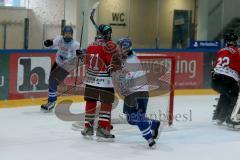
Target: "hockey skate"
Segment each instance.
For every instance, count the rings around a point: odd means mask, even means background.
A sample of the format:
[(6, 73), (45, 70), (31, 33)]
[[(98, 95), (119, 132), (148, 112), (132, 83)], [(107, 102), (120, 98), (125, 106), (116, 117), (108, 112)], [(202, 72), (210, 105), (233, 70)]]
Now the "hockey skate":
[(72, 125), (72, 130), (77, 131), (82, 131), (83, 127), (84, 129), (83, 125), (84, 127), (84, 122), (82, 121), (76, 121), (78, 122), (74, 122)]
[(225, 119), (225, 117), (223, 117), (222, 113), (221, 115), (221, 111), (218, 107), (217, 109), (217, 105), (216, 108), (213, 112), (213, 115), (212, 120), (213, 124), (218, 125), (222, 125), (224, 123)]
[(81, 133), (85, 138), (88, 137), (92, 137), (94, 134), (94, 128), (92, 127), (85, 127), (84, 130), (81, 131)]
[(151, 137), (148, 141), (148, 146), (149, 144), (150, 149), (155, 149), (156, 147), (156, 143), (154, 139), (152, 138)]
[(115, 136), (114, 135), (110, 133), (110, 130), (102, 128), (103, 127), (98, 127), (96, 130), (97, 141), (111, 141), (109, 142), (114, 141)]
[(226, 123), (227, 127), (232, 130), (240, 130), (240, 122), (235, 122), (230, 119), (230, 118), (231, 117), (227, 118)]
[(51, 112), (54, 108), (56, 104), (56, 102), (48, 102), (48, 103), (41, 105), (41, 110), (44, 112)]
[(223, 120), (215, 119), (217, 120), (213, 120), (213, 124), (216, 125), (220, 126), (225, 122)]

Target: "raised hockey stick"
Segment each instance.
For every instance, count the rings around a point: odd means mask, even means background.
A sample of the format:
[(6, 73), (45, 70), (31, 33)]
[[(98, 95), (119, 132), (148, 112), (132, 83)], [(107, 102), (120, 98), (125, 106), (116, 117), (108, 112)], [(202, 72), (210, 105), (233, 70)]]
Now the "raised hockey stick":
[[(93, 6), (91, 11), (90, 18), (90, 19), (97, 30), (98, 32), (98, 25), (96, 23), (94, 19), (95, 12), (99, 4), (99, 2), (96, 2)], [(82, 40), (83, 33), (84, 23), (84, 12), (82, 12), (82, 18), (83, 20), (81, 32), (80, 43), (80, 48), (81, 50)], [(76, 70), (76, 74), (75, 83), (74, 87), (76, 87), (77, 84), (78, 74), (79, 60), (80, 58), (77, 59)]]
[[(75, 85), (71, 87), (65, 91), (61, 93), (61, 95), (65, 94), (72, 90), (72, 89), (76, 87), (78, 78), (78, 71), (80, 58), (78, 56), (76, 66), (76, 73), (75, 71), (76, 75), (74, 84)], [(97, 30), (98, 32), (98, 26), (95, 21), (94, 18), (95, 12), (99, 4), (99, 2), (96, 2), (93, 6), (91, 11), (90, 18), (91, 21)], [(83, 33), (84, 23), (84, 12), (82, 12), (82, 20), (83, 18), (82, 28), (80, 40), (80, 48), (81, 50), (82, 42)]]
[[(91, 11), (90, 18), (90, 19), (97, 31), (99, 30), (98, 27), (98, 26), (95, 21), (94, 18), (95, 12), (99, 4), (99, 2), (96, 2), (93, 6)], [(62, 95), (69, 92), (71, 90), (76, 87), (78, 78), (78, 71), (80, 58), (78, 56), (76, 66), (76, 73), (75, 71), (76, 75), (74, 85), (74, 86), (69, 88), (69, 89), (62, 93), (60, 94)], [(82, 40), (83, 35), (84, 21), (84, 12), (82, 12), (82, 20), (83, 18), (82, 28), (80, 40), (80, 48), (81, 50)]]
[[(97, 2), (93, 5), (92, 10), (90, 15), (90, 19), (97, 31), (99, 31), (99, 28), (97, 24), (94, 19), (95, 12), (100, 3), (98, 2)], [(100, 32), (100, 34), (101, 34), (101, 33)]]
[[(90, 19), (91, 21), (98, 33), (99, 35), (100, 33), (101, 37), (104, 37), (103, 33), (99, 31), (99, 25), (95, 22), (94, 17), (96, 10), (100, 3), (101, 2), (97, 2), (93, 5), (92, 10), (90, 15)], [(116, 45), (115, 44), (110, 42), (109, 44), (107, 41), (108, 40), (103, 39), (104, 44), (103, 42), (103, 44), (109, 49), (111, 49), (112, 46), (112, 49), (116, 48)]]

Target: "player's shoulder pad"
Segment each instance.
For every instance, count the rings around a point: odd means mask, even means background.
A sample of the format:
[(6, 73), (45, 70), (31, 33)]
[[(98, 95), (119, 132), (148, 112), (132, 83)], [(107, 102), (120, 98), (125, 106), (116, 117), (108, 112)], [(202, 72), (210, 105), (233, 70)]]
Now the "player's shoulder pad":
[(94, 41), (93, 43), (91, 43), (86, 47), (89, 48), (90, 48), (94, 46), (98, 46), (97, 45)]
[(89, 51), (94, 49), (95, 47), (93, 46), (97, 46), (93, 44), (89, 44), (86, 48), (86, 53), (89, 52)]
[(225, 52), (226, 51), (232, 53), (230, 54), (234, 54), (239, 51), (238, 50), (237, 48), (229, 47), (224, 47), (226, 48), (222, 48), (219, 52)]

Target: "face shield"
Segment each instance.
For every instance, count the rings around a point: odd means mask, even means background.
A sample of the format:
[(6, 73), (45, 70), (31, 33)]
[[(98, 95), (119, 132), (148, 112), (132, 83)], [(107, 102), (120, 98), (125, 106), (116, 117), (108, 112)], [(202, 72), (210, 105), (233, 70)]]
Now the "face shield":
[(64, 32), (63, 37), (64, 41), (67, 43), (71, 42), (73, 40), (73, 36), (72, 32)]

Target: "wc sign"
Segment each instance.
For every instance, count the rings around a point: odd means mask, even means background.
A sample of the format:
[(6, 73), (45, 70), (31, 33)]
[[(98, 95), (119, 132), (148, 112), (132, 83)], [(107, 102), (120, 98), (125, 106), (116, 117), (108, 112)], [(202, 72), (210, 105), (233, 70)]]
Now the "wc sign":
[(49, 57), (20, 57), (18, 60), (17, 85), (17, 89), (18, 93), (35, 92), (43, 92), (47, 90), (48, 88), (48, 80), (50, 72), (51, 64), (51, 58)]
[(111, 19), (112, 17), (110, 25), (113, 26), (126, 26), (126, 17), (127, 19), (126, 13), (122, 12), (112, 12), (112, 15)]

